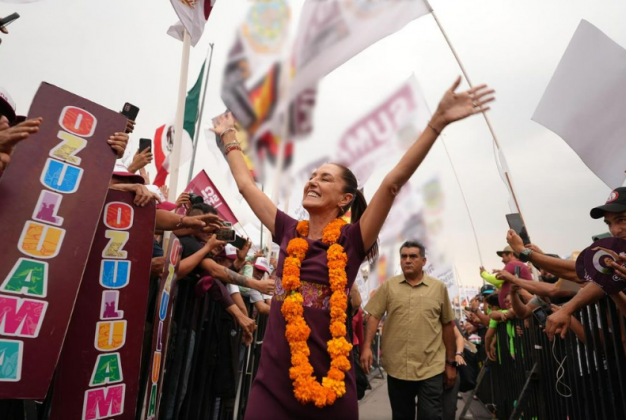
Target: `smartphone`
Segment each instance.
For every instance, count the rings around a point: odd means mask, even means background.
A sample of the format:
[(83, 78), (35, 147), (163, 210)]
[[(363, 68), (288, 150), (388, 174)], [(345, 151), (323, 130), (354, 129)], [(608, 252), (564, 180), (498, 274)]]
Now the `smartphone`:
[(222, 222), (223, 226), (230, 228), (232, 228), (232, 223), (227, 221), (224, 221)]
[(611, 233), (607, 233), (600, 234), (592, 236), (592, 241), (595, 242), (601, 239), (608, 238), (612, 237)]
[(20, 17), (21, 16), (17, 13), (13, 13), (13, 14), (7, 16), (0, 20), (0, 27), (5, 27)]
[(236, 234), (234, 230), (230, 229), (221, 229), (216, 232), (216, 239), (221, 241), (225, 241), (230, 243), (235, 241), (236, 237)]
[(515, 276), (519, 278), (520, 278), (521, 272), (521, 267), (519, 266), (515, 266)]
[(540, 306), (533, 310), (533, 314), (538, 323), (540, 327), (546, 327), (547, 317), (548, 316), (544, 310), (544, 309)]
[(139, 108), (127, 102), (125, 104), (121, 113), (128, 119), (134, 121), (136, 121), (137, 115), (138, 117)]
[(509, 225), (510, 229), (514, 230), (521, 238), (525, 246), (526, 245), (531, 243), (531, 242), (525, 226), (520, 214), (519, 213), (507, 214), (506, 218)]
[(238, 235), (235, 235), (235, 239), (232, 243), (233, 246), (238, 249), (241, 249), (246, 245), (247, 241), (242, 237)]
[(151, 139), (141, 138), (139, 142), (139, 152), (141, 152), (148, 148), (152, 148), (152, 141)]

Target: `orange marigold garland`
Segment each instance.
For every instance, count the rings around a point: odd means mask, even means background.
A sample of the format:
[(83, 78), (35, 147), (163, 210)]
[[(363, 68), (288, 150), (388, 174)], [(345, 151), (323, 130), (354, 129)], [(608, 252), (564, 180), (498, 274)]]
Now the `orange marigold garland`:
[[(290, 378), (293, 382), (295, 398), (303, 404), (312, 402), (319, 408), (332, 404), (346, 393), (345, 374), (351, 367), (348, 357), (353, 346), (346, 340), (347, 278), (345, 269), (348, 259), (343, 247), (336, 243), (341, 234), (341, 227), (347, 223), (341, 219), (335, 219), (326, 226), (323, 231), (322, 241), (330, 246), (327, 252), (330, 285), (332, 293), (330, 300), (330, 330), (332, 338), (327, 344), (327, 350), (331, 359), (331, 365), (327, 375), (320, 384), (313, 375), (314, 371), (309, 359), (310, 353), (307, 341), (311, 331), (304, 319), (303, 297), (299, 290), (301, 285), (300, 276), (300, 268), (308, 250), (308, 242), (302, 238), (295, 238), (290, 241), (287, 248), (288, 256), (284, 262), (282, 283), (285, 290), (289, 293), (283, 303), (281, 311), (287, 323), (285, 335), (290, 346), (291, 358)], [(308, 221), (300, 221), (297, 226), (297, 232), (304, 237), (308, 236), (309, 228)]]

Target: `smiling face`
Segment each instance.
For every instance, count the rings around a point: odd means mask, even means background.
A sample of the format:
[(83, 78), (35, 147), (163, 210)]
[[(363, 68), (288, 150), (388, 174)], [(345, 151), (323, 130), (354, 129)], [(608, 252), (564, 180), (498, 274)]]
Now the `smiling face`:
[(304, 188), (302, 206), (310, 213), (323, 213), (327, 212), (344, 213), (340, 210), (350, 205), (354, 194), (344, 192), (345, 183), (342, 177), (342, 168), (333, 164), (325, 164), (314, 171)]
[(622, 239), (626, 239), (626, 212), (617, 212), (619, 213), (611, 212), (606, 212), (604, 216), (604, 220), (607, 225), (612, 236)]

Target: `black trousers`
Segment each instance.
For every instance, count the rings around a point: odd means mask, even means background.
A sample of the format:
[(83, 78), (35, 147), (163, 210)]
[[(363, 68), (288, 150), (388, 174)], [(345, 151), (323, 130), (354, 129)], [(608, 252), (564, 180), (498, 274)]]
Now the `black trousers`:
[(393, 420), (416, 420), (416, 407), (415, 398), (418, 397), (417, 406), (417, 418), (420, 420), (442, 420), (443, 373), (421, 381), (407, 381), (394, 378), (389, 375), (387, 380), (389, 396), (392, 410)]

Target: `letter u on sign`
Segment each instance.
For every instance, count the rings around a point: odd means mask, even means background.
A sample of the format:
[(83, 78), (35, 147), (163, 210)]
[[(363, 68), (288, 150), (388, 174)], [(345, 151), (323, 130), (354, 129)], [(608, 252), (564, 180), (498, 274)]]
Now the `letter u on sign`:
[(48, 158), (41, 176), (40, 180), (43, 185), (55, 191), (69, 194), (77, 191), (83, 173), (83, 169), (49, 158)]
[(61, 228), (54, 227), (31, 221), (27, 221), (24, 227), (18, 243), (18, 249), (26, 255), (38, 258), (47, 259), (56, 257), (59, 253), (64, 236), (65, 230)]

